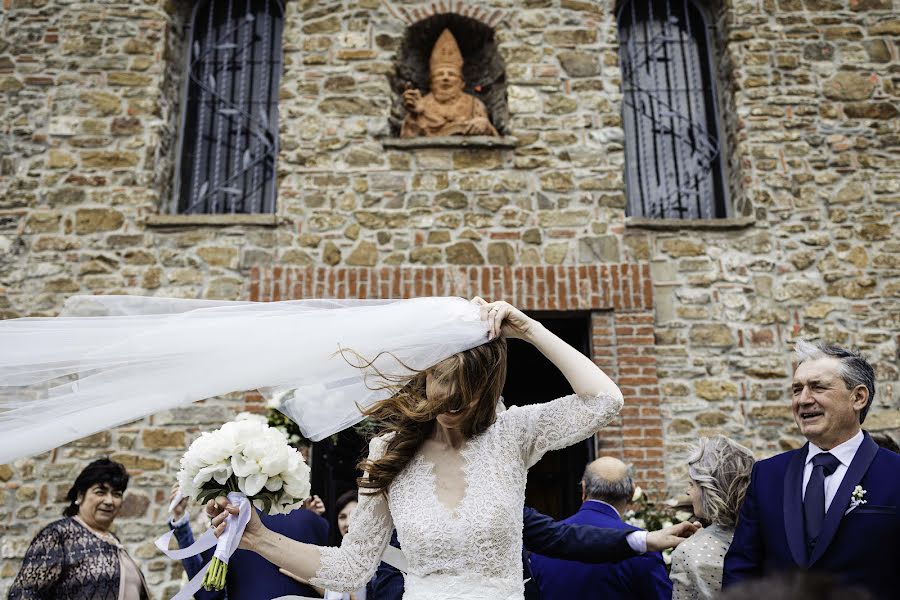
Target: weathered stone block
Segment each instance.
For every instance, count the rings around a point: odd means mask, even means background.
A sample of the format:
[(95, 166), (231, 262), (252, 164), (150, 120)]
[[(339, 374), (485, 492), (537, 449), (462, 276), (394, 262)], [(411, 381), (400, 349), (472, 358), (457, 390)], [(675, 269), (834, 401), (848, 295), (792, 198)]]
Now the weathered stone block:
[(566, 192), (571, 191), (574, 187), (573, 177), (571, 173), (562, 171), (554, 171), (542, 175), (540, 179), (542, 190), (552, 192)]
[(736, 399), (738, 396), (738, 389), (736, 384), (730, 381), (706, 379), (694, 381), (694, 388), (697, 396), (706, 400), (713, 401), (721, 401), (727, 399)]
[(729, 346), (734, 345), (735, 341), (732, 331), (727, 325), (721, 324), (705, 324), (691, 326), (689, 337), (692, 343), (699, 346)]
[(92, 168), (106, 169), (129, 168), (133, 168), (138, 164), (139, 158), (137, 154), (133, 152), (121, 151), (98, 151), (85, 151), (81, 152), (82, 166)]
[(662, 250), (671, 256), (676, 257), (701, 256), (706, 254), (706, 245), (702, 241), (682, 238), (670, 238), (662, 241)]
[(124, 215), (120, 212), (113, 209), (99, 208), (81, 208), (76, 211), (75, 220), (75, 229), (76, 233), (83, 234), (94, 233), (102, 231), (110, 231), (118, 229), (124, 224)]
[(435, 197), (435, 203), (440, 207), (453, 210), (457, 210), (467, 208), (469, 204), (467, 196), (464, 193), (456, 191), (446, 191), (439, 194)]
[(585, 226), (589, 224), (591, 217), (589, 210), (577, 210), (553, 211), (538, 211), (538, 224), (542, 227), (570, 227)]
[(511, 244), (507, 242), (492, 242), (488, 244), (488, 263), (496, 265), (511, 265), (515, 264), (515, 252)]
[(844, 104), (844, 111), (848, 118), (855, 118), (878, 119), (885, 120), (895, 118), (899, 112), (896, 104), (891, 102), (872, 102), (866, 103), (860, 102)]
[(563, 264), (568, 253), (569, 244), (565, 242), (553, 243), (547, 245), (544, 250), (544, 260), (549, 264)]
[(204, 292), (204, 298), (211, 299), (232, 300), (236, 300), (241, 297), (244, 283), (242, 279), (235, 277), (218, 277), (209, 281)]
[(377, 247), (375, 243), (370, 241), (361, 241), (345, 260), (348, 265), (359, 266), (373, 266), (377, 263), (378, 253)]
[(700, 413), (696, 416), (696, 422), (703, 427), (716, 427), (725, 424), (728, 420), (728, 416), (721, 412), (706, 412)]
[(120, 453), (115, 453), (110, 456), (111, 460), (122, 463), (128, 471), (137, 470), (156, 470), (163, 469), (166, 465), (164, 460), (148, 457), (138, 454)]
[(559, 51), (558, 56), (561, 65), (568, 75), (572, 77), (591, 77), (600, 74), (600, 66), (596, 54), (592, 53), (577, 51)]
[(453, 157), (453, 165), (455, 169), (469, 169), (473, 168), (486, 169), (493, 169), (499, 167), (502, 163), (502, 151), (498, 150), (484, 149), (473, 150), (469, 149), (454, 152)]
[(835, 100), (863, 100), (871, 97), (874, 91), (877, 80), (873, 74), (846, 71), (842, 71), (835, 75), (824, 84), (823, 89), (823, 93), (827, 98)]
[(353, 96), (355, 97), (328, 97), (320, 102), (318, 107), (321, 113), (348, 116), (357, 116), (362, 115), (371, 116), (380, 115), (386, 110), (382, 108), (375, 99)]
[(47, 194), (47, 200), (50, 206), (57, 207), (83, 203), (86, 199), (86, 193), (84, 189), (72, 187), (63, 187), (58, 189), (50, 190)]
[(132, 72), (111, 72), (107, 74), (107, 83), (112, 86), (135, 87), (144, 87), (149, 86), (153, 83), (154, 79), (150, 76)]
[(416, 264), (433, 265), (441, 262), (443, 254), (441, 248), (436, 246), (427, 246), (423, 247), (415, 248), (410, 252), (410, 261)]
[(74, 157), (70, 154), (61, 150), (55, 149), (50, 149), (47, 156), (47, 168), (52, 169), (66, 169), (75, 166), (76, 162)]
[(580, 237), (578, 241), (578, 257), (579, 263), (586, 264), (620, 262), (620, 255), (618, 237), (614, 235), (603, 235), (605, 236)]
[(202, 247), (197, 250), (197, 255), (208, 264), (214, 266), (219, 266), (231, 268), (236, 268), (238, 256), (238, 249), (229, 247)]
[(341, 253), (337, 246), (331, 241), (327, 241), (323, 247), (322, 256), (323, 262), (331, 266), (334, 266), (340, 263), (341, 259)]
[(484, 258), (476, 246), (472, 242), (462, 241), (451, 245), (446, 248), (446, 255), (448, 264), (467, 265), (477, 265), (484, 264)]
[(284, 251), (281, 255), (279, 262), (285, 264), (307, 266), (314, 265), (316, 260), (308, 253), (302, 250), (296, 248), (292, 248)]
[(175, 448), (181, 449), (185, 448), (184, 430), (151, 428), (151, 429), (142, 429), (141, 434), (142, 442), (145, 448), (150, 449)]
[(109, 116), (117, 114), (121, 111), (122, 99), (117, 95), (109, 92), (99, 91), (83, 92), (80, 96), (80, 100), (91, 106), (98, 115), (103, 116)]

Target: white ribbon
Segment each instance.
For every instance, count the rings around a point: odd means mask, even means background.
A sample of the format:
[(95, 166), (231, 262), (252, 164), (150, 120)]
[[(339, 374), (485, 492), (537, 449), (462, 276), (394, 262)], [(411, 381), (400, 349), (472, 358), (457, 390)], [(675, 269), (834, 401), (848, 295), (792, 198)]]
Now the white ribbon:
[[(167, 557), (178, 560), (197, 555), (216, 545), (214, 556), (227, 565), (231, 556), (237, 549), (241, 538), (251, 515), (252, 505), (245, 495), (238, 492), (230, 492), (227, 496), (229, 503), (239, 508), (239, 515), (230, 514), (225, 518), (226, 528), (222, 537), (216, 538), (214, 529), (210, 528), (188, 548), (173, 550), (169, 550), (169, 542), (174, 535), (174, 531), (170, 531), (158, 538), (155, 542), (156, 547), (162, 551)], [(207, 563), (171, 600), (191, 600), (194, 594), (200, 589), (205, 575), (211, 565)]]

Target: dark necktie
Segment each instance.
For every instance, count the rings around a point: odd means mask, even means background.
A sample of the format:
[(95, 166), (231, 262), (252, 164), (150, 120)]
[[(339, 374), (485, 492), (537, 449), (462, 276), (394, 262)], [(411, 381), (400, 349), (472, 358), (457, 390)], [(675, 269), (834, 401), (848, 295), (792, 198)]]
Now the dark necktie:
[(826, 452), (814, 456), (812, 460), (813, 466), (812, 472), (806, 487), (803, 504), (804, 508), (804, 520), (808, 554), (811, 553), (821, 532), (825, 515), (825, 497), (824, 482), (826, 478), (833, 474), (840, 462), (834, 455)]

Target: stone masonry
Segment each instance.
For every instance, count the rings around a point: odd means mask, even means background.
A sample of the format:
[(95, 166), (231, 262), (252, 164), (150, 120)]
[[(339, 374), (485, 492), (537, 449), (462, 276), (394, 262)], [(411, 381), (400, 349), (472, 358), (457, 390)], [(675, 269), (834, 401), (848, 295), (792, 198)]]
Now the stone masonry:
[[(642, 483), (659, 498), (683, 492), (685, 450), (698, 436), (722, 432), (752, 447), (761, 458), (800, 444), (789, 411), (790, 346), (799, 337), (859, 347), (875, 362), (879, 384), (868, 429), (900, 430), (898, 347), (900, 343), (900, 56), (900, 17), (896, 0), (730, 0), (705, 2), (713, 33), (731, 218), (712, 222), (649, 221), (625, 216), (620, 83), (614, 1), (510, 0), (415, 2), (368, 0), (287, 0), (285, 7), (276, 215), (188, 217), (171, 214), (188, 29), (189, 0), (1, 0), (0, 27), (0, 318), (55, 315), (72, 293), (114, 293), (199, 298), (272, 300), (315, 296), (376, 297), (447, 293), (511, 298), (527, 309), (592, 310), (593, 358), (619, 380), (627, 396), (621, 420), (598, 436), (599, 447), (635, 463)], [(157, 598), (169, 597), (178, 587), (182, 569), (157, 553), (151, 539), (163, 532), (167, 492), (186, 444), (260, 399), (238, 394), (155, 415), (0, 469), (0, 596), (6, 593), (32, 535), (61, 513), (61, 498), (85, 462), (105, 454), (124, 462), (134, 476), (116, 529), (144, 570)], [(400, 147), (391, 135), (390, 118), (397, 99), (390, 82), (406, 28), (420, 19), (451, 11), (493, 26), (506, 73), (509, 138), (500, 145)]]

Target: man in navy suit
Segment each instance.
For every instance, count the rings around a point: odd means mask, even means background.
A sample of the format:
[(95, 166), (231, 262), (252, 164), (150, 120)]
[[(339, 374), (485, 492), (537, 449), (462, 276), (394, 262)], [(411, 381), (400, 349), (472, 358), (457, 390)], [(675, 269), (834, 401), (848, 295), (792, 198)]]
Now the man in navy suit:
[[(666, 572), (665, 565), (658, 551), (630, 557), (615, 564), (601, 564), (591, 565), (532, 554), (531, 568), (543, 600), (566, 600), (576, 598), (602, 598), (606, 600), (645, 600), (670, 599), (673, 588)], [(621, 521), (621, 515), (634, 492), (634, 484), (625, 464), (611, 457), (602, 457), (587, 465), (582, 481), (583, 504), (580, 510), (564, 522), (613, 529), (629, 534), (638, 530)]]
[(900, 455), (878, 447), (861, 427), (875, 394), (874, 370), (861, 355), (833, 346), (817, 346), (801, 341), (796, 346), (798, 364), (792, 382), (792, 410), (795, 422), (808, 443), (799, 448), (756, 463), (739, 517), (733, 541), (725, 558), (723, 580), (725, 587), (750, 578), (796, 569), (832, 573), (848, 584), (864, 587), (880, 598), (896, 598), (900, 585), (900, 552), (896, 551), (900, 528)]

